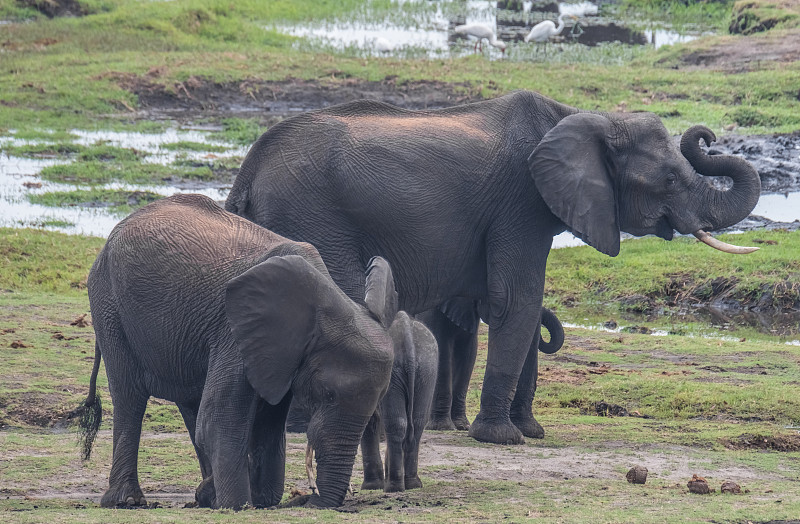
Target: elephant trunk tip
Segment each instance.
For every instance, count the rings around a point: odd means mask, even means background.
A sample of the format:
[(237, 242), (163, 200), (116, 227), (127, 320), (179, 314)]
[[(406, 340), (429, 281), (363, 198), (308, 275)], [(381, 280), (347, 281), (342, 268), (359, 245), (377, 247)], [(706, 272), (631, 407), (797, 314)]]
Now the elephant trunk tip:
[(696, 238), (707, 245), (713, 248), (727, 253), (736, 254), (746, 254), (754, 252), (761, 248), (755, 247), (750, 247), (738, 246), (722, 242), (703, 230), (699, 230), (693, 233)]

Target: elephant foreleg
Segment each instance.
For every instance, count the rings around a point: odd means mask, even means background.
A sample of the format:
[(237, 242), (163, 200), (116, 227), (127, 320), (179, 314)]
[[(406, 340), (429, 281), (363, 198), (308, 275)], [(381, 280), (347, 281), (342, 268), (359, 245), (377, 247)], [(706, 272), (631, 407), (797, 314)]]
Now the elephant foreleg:
[(364, 474), (364, 479), (361, 488), (363, 490), (372, 490), (383, 489), (384, 485), (384, 477), (383, 466), (380, 454), (381, 414), (377, 411), (370, 419), (366, 426), (361, 440), (362, 458)]
[(250, 450), (249, 454), (250, 464), (249, 468), (252, 503), (254, 507), (270, 507), (278, 504), (282, 498), (285, 481), (285, 471), (286, 435), (285, 429), (287, 416), (293, 395), (289, 392), (278, 405), (273, 406), (261, 399), (258, 400), (250, 441)]

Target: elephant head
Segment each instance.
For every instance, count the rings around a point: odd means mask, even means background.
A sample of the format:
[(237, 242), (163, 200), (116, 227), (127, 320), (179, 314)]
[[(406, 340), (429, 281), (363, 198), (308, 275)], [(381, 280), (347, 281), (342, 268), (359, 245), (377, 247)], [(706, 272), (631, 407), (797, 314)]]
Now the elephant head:
[[(683, 234), (693, 233), (702, 240), (714, 239), (704, 231), (728, 227), (747, 217), (760, 196), (760, 179), (755, 169), (743, 159), (731, 156), (708, 156), (700, 149), (699, 140), (704, 139), (708, 143), (715, 140), (714, 133), (702, 126), (691, 127), (683, 136), (679, 150), (657, 116), (646, 112), (614, 116), (589, 113), (578, 113), (565, 117), (545, 135), (527, 160), (537, 188), (551, 211), (577, 236), (603, 253), (614, 256), (620, 252), (619, 233), (623, 231), (639, 236), (651, 234), (670, 240), (675, 230)], [(716, 189), (705, 176), (726, 176), (733, 180), (733, 186), (727, 191)], [(733, 252), (750, 252), (756, 248), (739, 248), (716, 241), (712, 247)]]
[(300, 256), (271, 257), (230, 281), (226, 291), (226, 313), (231, 330), (242, 356), (247, 379), (260, 396), (271, 404), (278, 404), (290, 390), (298, 402), (311, 416), (308, 431), (309, 443), (316, 449), (319, 493), (311, 499), (310, 504), (324, 507), (341, 505), (347, 490), (357, 449), (363, 430), (388, 386), (393, 358), (393, 347), (385, 327), (377, 320), (395, 307), (394, 285), (388, 264), (380, 258), (372, 261), (365, 288), (390, 290), (381, 294), (381, 301), (367, 293), (367, 309), (350, 300), (329, 277), (321, 273)]

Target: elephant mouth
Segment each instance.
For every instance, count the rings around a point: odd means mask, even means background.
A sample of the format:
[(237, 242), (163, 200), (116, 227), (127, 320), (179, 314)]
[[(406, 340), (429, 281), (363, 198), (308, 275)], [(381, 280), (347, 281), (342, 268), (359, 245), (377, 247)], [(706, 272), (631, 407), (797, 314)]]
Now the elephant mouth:
[(666, 240), (672, 240), (674, 234), (674, 230), (669, 221), (667, 217), (663, 217), (659, 219), (656, 225), (656, 230), (655, 234), (659, 237)]

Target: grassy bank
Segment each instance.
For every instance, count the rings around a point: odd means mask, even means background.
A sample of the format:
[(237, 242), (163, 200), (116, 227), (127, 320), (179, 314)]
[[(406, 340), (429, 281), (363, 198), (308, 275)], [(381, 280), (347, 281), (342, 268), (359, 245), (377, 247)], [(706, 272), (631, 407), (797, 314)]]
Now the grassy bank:
[[(0, 256), (4, 262), (0, 298), (0, 343), (5, 355), (0, 376), (0, 462), (3, 496), (0, 507), (5, 522), (252, 522), (276, 519), (286, 522), (347, 522), (443, 521), (462, 522), (542, 519), (561, 522), (660, 522), (685, 520), (685, 508), (691, 508), (691, 520), (740, 521), (790, 518), (800, 512), (800, 490), (794, 472), (800, 463), (800, 437), (784, 426), (800, 425), (800, 402), (794, 395), (800, 349), (775, 339), (741, 340), (607, 333), (568, 327), (565, 346), (556, 355), (542, 356), (535, 413), (546, 430), (545, 440), (528, 440), (524, 446), (496, 446), (477, 443), (462, 434), (427, 432), (420, 466), (424, 489), (397, 494), (361, 492), (347, 502), (344, 512), (296, 509), (232, 512), (181, 508), (200, 480), (195, 456), (177, 409), (171, 403), (152, 399), (145, 417), (139, 469), (143, 490), (163, 507), (146, 511), (102, 510), (84, 496), (98, 498), (106, 486), (111, 457), (111, 404), (104, 371), (100, 373), (100, 393), (106, 401), (104, 422), (91, 461), (81, 464), (75, 436), (69, 428), (69, 413), (85, 396), (93, 359), (94, 337), (91, 326), (79, 321), (89, 311), (84, 280), (103, 240), (30, 230), (0, 229)], [(624, 241), (622, 255), (614, 263), (649, 255), (669, 273), (680, 267), (689, 274), (729, 270), (730, 266), (717, 262), (699, 266), (692, 243), (645, 240)], [(591, 275), (616, 287), (613, 274), (582, 247), (554, 251), (563, 273), (587, 282)], [(306, 489), (303, 455), (305, 436), (289, 435), (287, 458), (287, 489)], [(468, 398), (468, 416), (476, 415), (485, 363), (487, 332), (480, 334), (480, 351)], [(716, 493), (705, 497), (687, 493), (686, 482), (694, 472), (707, 477)], [(625, 483), (625, 471), (635, 463), (647, 466), (651, 472), (645, 487)], [(761, 263), (764, 274), (777, 272), (786, 259), (764, 248)], [(718, 493), (722, 480), (737, 481), (747, 493), (737, 496)], [(353, 483), (358, 488), (362, 474), (358, 460)], [(549, 282), (567, 289), (567, 276)]]
[(759, 305), (765, 308), (795, 308), (800, 300), (800, 231), (777, 231), (757, 231), (733, 235), (720, 235), (720, 239), (733, 244), (761, 246), (760, 251), (747, 255), (730, 255), (711, 249), (692, 238), (680, 237), (668, 242), (655, 238), (649, 238), (623, 241), (619, 257), (608, 257), (589, 247), (553, 250), (549, 257), (547, 273), (547, 293), (552, 304), (566, 306), (577, 303), (619, 302), (632, 296), (648, 299), (661, 306), (683, 301), (705, 302), (724, 296), (745, 306)]
[[(402, 9), (436, 9), (426, 4), (404, 3), (402, 8), (389, 1), (327, 3), (276, 1), (265, 6), (259, 2), (238, 2), (234, 5), (216, 0), (197, 0), (190, 2), (124, 2), (110, 0), (88, 3), (85, 17), (35, 17), (33, 22), (5, 25), (4, 62), (6, 73), (0, 76), (0, 121), (5, 129), (45, 128), (63, 130), (76, 126), (87, 128), (132, 125), (140, 118), (131, 112), (140, 108), (137, 96), (125, 87), (132, 76), (177, 92), (194, 76), (235, 87), (249, 78), (273, 82), (295, 77), (334, 86), (351, 80), (380, 81), (392, 76), (398, 84), (422, 80), (464, 85), (484, 97), (491, 97), (517, 89), (531, 89), (578, 107), (601, 110), (651, 110), (662, 116), (670, 130), (677, 132), (699, 121), (720, 130), (737, 124), (744, 132), (791, 131), (800, 128), (796, 87), (800, 69), (797, 63), (776, 64), (765, 62), (754, 70), (732, 74), (697, 69), (673, 70), (682, 56), (708, 47), (714, 38), (643, 52), (632, 62), (613, 65), (588, 62), (557, 64), (538, 61), (489, 60), (481, 56), (435, 60), (364, 57), (332, 52), (314, 53), (293, 45), (296, 39), (271, 30), (272, 25), (324, 19), (369, 11), (371, 17), (402, 16)], [(16, 11), (19, 4), (11, 0), (0, 1), (0, 16), (26, 18)]]

